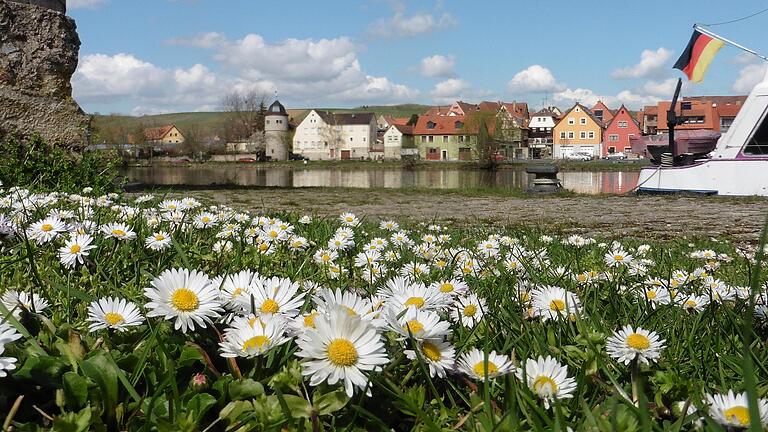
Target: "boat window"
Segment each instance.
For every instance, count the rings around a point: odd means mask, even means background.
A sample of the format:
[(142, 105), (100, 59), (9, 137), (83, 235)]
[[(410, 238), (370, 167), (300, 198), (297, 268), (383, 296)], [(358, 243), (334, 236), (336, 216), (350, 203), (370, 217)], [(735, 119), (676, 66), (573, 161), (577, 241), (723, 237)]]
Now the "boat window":
[(759, 127), (750, 139), (744, 149), (743, 153), (750, 155), (768, 155), (768, 116), (764, 116)]

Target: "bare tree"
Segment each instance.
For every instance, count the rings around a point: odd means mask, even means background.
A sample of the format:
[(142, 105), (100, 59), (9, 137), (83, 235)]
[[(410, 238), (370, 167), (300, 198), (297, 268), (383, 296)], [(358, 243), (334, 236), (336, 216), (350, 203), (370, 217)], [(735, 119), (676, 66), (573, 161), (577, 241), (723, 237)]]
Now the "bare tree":
[(333, 150), (334, 158), (340, 158), (341, 156), (339, 152), (345, 141), (345, 135), (342, 126), (338, 125), (338, 122), (335, 113), (331, 113), (325, 120), (325, 126), (319, 131), (324, 143), (324, 149)]
[[(497, 136), (500, 132), (501, 127), (499, 120), (493, 112), (477, 112), (468, 116), (466, 128), (476, 133), (476, 144), (474, 149), (479, 167), (487, 169), (495, 169), (498, 165), (498, 154), (500, 146), (500, 141)], [(489, 132), (489, 126), (494, 128), (492, 136)]]
[(222, 101), (222, 109), (229, 114), (229, 124), (227, 130), (227, 138), (233, 140), (237, 140), (250, 137), (255, 133), (264, 131), (264, 118), (266, 114), (267, 104), (270, 98), (267, 94), (254, 90), (246, 92), (233, 91), (225, 95)]

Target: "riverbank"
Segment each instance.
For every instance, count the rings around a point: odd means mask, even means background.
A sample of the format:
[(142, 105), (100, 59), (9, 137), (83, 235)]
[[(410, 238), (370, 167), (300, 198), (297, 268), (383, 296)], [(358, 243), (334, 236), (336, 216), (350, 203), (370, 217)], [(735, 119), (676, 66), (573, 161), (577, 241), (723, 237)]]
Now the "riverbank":
[[(183, 162), (153, 161), (153, 166), (227, 166), (242, 166), (266, 168), (284, 167), (299, 169), (328, 169), (347, 170), (396, 169), (438, 170), (451, 169), (474, 170), (481, 169), (476, 162), (452, 161), (417, 161), (413, 162), (397, 161), (388, 161), (336, 160), (334, 161), (287, 161), (265, 162), (216, 162), (212, 161), (202, 162)], [(611, 160), (576, 161), (548, 159), (535, 159), (531, 160), (517, 160), (500, 163), (496, 168), (497, 170), (520, 169), (533, 164), (555, 164), (563, 171), (588, 171), (592, 172), (605, 171), (638, 171), (649, 164), (648, 159), (640, 159), (615, 161)], [(148, 165), (146, 160), (129, 166), (143, 166)]]
[(505, 196), (498, 192), (480, 189), (457, 190), (317, 188), (260, 188), (247, 190), (201, 190), (169, 193), (174, 196), (196, 196), (242, 209), (250, 209), (268, 214), (278, 211), (334, 216), (347, 211), (373, 218), (404, 220), (436, 221), (464, 225), (480, 223), (495, 226), (521, 226), (541, 228), (545, 230), (620, 238), (631, 237), (669, 240), (686, 236), (712, 236), (752, 242), (757, 241), (768, 209), (768, 199), (754, 198), (605, 195), (598, 196), (562, 195), (532, 198), (520, 191), (508, 191)]

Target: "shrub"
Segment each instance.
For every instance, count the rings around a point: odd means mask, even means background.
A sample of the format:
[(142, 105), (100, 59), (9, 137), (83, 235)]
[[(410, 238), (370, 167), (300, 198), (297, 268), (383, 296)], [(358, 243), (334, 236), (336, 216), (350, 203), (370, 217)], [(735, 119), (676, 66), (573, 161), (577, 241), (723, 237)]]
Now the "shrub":
[(0, 141), (0, 154), (4, 155), (0, 163), (0, 181), (7, 186), (21, 185), (32, 190), (58, 190), (64, 192), (79, 192), (85, 187), (91, 187), (96, 191), (103, 193), (115, 191), (118, 187), (118, 168), (120, 160), (115, 153), (85, 152), (78, 152), (65, 148), (47, 144), (43, 139), (36, 135), (24, 140), (14, 135), (10, 135)]

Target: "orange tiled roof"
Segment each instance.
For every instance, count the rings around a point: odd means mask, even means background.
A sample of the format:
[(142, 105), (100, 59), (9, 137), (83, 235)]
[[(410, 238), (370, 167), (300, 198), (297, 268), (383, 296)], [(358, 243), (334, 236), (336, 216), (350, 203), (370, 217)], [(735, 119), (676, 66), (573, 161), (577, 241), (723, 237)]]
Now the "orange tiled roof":
[(164, 125), (164, 126), (149, 128), (144, 129), (144, 134), (147, 140), (151, 141), (162, 140), (174, 127), (174, 125)]

